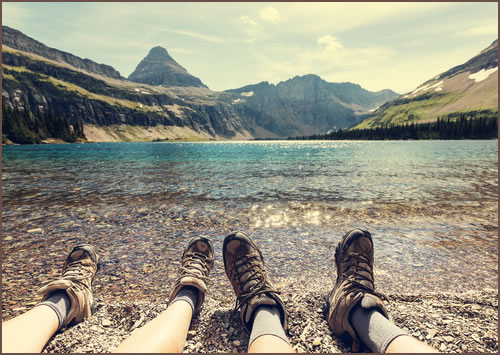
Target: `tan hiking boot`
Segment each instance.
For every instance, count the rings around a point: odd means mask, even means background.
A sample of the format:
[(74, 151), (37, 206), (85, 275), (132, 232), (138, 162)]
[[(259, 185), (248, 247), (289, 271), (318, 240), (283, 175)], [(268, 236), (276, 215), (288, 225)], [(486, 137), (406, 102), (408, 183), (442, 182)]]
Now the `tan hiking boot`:
[(283, 302), (279, 296), (279, 292), (272, 284), (266, 272), (262, 254), (258, 248), (248, 236), (241, 232), (233, 232), (225, 238), (223, 246), (223, 253), (225, 270), (236, 294), (237, 300), (235, 310), (240, 309), (240, 318), (246, 330), (250, 333), (253, 323), (253, 315), (259, 306), (277, 307), (280, 312), (281, 323), (286, 332), (287, 326), (287, 313)]
[(199, 290), (197, 302), (195, 306), (195, 312), (199, 310), (204, 300), (207, 289), (207, 285), (210, 281), (208, 277), (214, 262), (214, 255), (212, 243), (208, 238), (202, 237), (195, 237), (190, 240), (183, 253), (181, 267), (178, 278), (169, 299), (169, 304), (172, 302), (179, 292), (184, 286), (192, 286)]
[(386, 297), (374, 291), (373, 265), (374, 255), (373, 245), (371, 234), (367, 231), (359, 229), (355, 229), (346, 234), (339, 243), (335, 252), (335, 260), (337, 272), (337, 277), (336, 284), (327, 297), (325, 307), (325, 316), (331, 329), (336, 336), (352, 340), (352, 351), (359, 351), (360, 345), (360, 341), (350, 321), (350, 315), (351, 311), (358, 303), (364, 308), (375, 308), (381, 312), (386, 318), (390, 318), (382, 302), (382, 298), (386, 299)]
[(42, 295), (42, 302), (46, 300), (53, 292), (61, 290), (67, 293), (71, 302), (71, 307), (65, 320), (61, 327), (65, 327), (72, 322), (76, 324), (92, 315), (93, 297), (91, 287), (92, 283), (99, 268), (99, 258), (93, 246), (89, 244), (82, 244), (75, 247), (68, 255), (63, 266), (62, 276), (58, 279), (50, 282), (38, 290), (38, 293)]

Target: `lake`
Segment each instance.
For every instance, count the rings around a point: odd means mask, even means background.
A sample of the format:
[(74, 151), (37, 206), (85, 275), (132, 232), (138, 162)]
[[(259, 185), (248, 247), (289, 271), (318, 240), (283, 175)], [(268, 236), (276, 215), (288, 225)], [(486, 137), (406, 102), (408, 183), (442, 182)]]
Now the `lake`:
[(138, 143), (118, 143), (2, 146), (3, 178), (3, 313), (34, 299), (34, 292), (47, 277), (58, 273), (67, 253), (76, 242), (92, 242), (102, 257), (102, 268), (96, 281), (96, 295), (103, 298), (156, 299), (167, 297), (173, 284), (185, 243), (191, 236), (204, 235), (212, 238), (215, 247), (214, 292), (227, 292), (231, 287), (224, 274), (222, 255), (222, 239), (232, 230), (239, 229), (248, 232), (262, 249), (271, 278), (280, 286), (305, 287), (310, 283), (331, 287), (335, 281), (334, 249), (341, 237), (352, 228), (361, 227), (371, 231), (375, 246), (375, 272), (377, 289), (389, 294), (498, 289), (498, 140), (483, 141), (374, 141)]

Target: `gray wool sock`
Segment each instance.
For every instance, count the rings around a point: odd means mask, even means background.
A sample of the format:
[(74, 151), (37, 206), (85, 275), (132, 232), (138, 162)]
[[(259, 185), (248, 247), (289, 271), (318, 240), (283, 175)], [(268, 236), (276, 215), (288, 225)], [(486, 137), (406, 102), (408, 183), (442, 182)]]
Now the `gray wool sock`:
[(68, 314), (71, 307), (71, 302), (69, 297), (66, 292), (61, 290), (62, 291), (56, 291), (50, 295), (47, 299), (37, 305), (37, 306), (44, 305), (48, 306), (54, 310), (57, 315), (59, 322), (58, 331), (66, 319)]
[(249, 340), (248, 347), (250, 347), (254, 340), (263, 335), (272, 335), (282, 339), (286, 342), (289, 343), (289, 342), (282, 325), (281, 322), (279, 309), (276, 307), (260, 306), (255, 312), (253, 324)]
[(406, 333), (389, 320), (380, 312), (375, 308), (370, 308), (366, 309), (359, 304), (353, 308), (351, 315), (351, 322), (355, 330), (364, 344), (372, 351), (376, 353), (384, 353), (388, 345), (397, 337)]
[(188, 303), (191, 307), (193, 311), (194, 314), (196, 306), (196, 305), (198, 301), (198, 294), (199, 290), (194, 287), (190, 286), (185, 286), (180, 289), (178, 293), (174, 299), (170, 304), (170, 305), (177, 301), (184, 301)]

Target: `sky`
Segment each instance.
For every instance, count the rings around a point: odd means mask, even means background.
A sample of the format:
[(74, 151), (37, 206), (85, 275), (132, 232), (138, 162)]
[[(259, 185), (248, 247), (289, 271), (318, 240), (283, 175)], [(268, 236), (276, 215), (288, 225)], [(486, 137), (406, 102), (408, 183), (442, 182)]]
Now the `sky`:
[(167, 3), (145, 2), (2, 2), (2, 22), (47, 45), (99, 63), (111, 65), (126, 78), (155, 45), (164, 47), (175, 60), (214, 91), (219, 91), (236, 88), (265, 81), (276, 84), (299, 75), (316, 74), (328, 82), (354, 82), (371, 91), (391, 89), (401, 94), (411, 91), (428, 79), (470, 59), (498, 38), (498, 2), (433, 3), (366, 3), (331, 2), (327, 3), (245, 2), (232, 3), (186, 2)]

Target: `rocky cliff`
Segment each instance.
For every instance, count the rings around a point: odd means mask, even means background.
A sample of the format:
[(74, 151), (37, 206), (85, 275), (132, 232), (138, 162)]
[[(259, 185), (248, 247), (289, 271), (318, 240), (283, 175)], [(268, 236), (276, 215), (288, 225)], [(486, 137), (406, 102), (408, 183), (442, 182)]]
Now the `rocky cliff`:
[(266, 82), (224, 92), (212, 92), (197, 78), (191, 75), (171, 57), (164, 48), (154, 47), (129, 77), (135, 81), (125, 79), (113, 68), (48, 47), (16, 30), (3, 26), (3, 82), (2, 101), (4, 129), (4, 138), (22, 143), (47, 141), (55, 137), (72, 141), (86, 137), (90, 141), (143, 141), (160, 139), (226, 139), (281, 138), (325, 133), (333, 128), (346, 128), (358, 123), (366, 112), (398, 95), (389, 90), (372, 93), (352, 83), (329, 83), (314, 75), (299, 76), (274, 86)]
[(66, 63), (76, 68), (84, 70), (90, 73), (94, 73), (108, 77), (117, 79), (121, 78), (120, 73), (111, 66), (103, 64), (99, 64), (89, 59), (84, 59), (63, 51), (49, 47), (25, 35), (19, 31), (6, 26), (2, 26), (2, 45), (21, 51), (38, 55), (44, 58), (50, 59), (60, 63)]
[[(66, 131), (71, 131), (83, 124), (85, 135), (90, 141), (122, 141), (184, 138), (189, 139), (247, 139), (251, 137), (230, 105), (219, 100), (220, 95), (205, 88), (187, 88), (171, 89), (134, 83), (124, 79), (107, 76), (92, 67), (72, 66), (81, 64), (71, 56), (54, 56), (55, 52), (49, 49), (45, 52), (40, 50), (44, 46), (24, 35), (18, 40), (19, 31), (5, 31), (4, 36), (4, 43), (24, 43), (22, 51), (3, 44), (2, 48), (3, 54), (3, 78), (2, 105), (4, 109), (3, 121), (15, 122), (21, 118), (23, 122), (16, 132), (25, 131), (27, 139), (34, 143), (53, 138), (59, 138), (53, 130), (51, 121), (57, 119), (63, 122)], [(4, 129), (4, 138), (15, 139), (19, 135), (13, 135)], [(117, 72), (110, 67), (109, 73)], [(31, 48), (36, 52), (27, 52)], [(63, 60), (70, 57), (68, 63)], [(18, 140), (21, 144), (27, 141)]]
[(257, 137), (267, 138), (319, 134), (337, 128), (348, 128), (360, 122), (363, 116), (380, 105), (398, 96), (395, 92), (388, 90), (373, 92), (367, 91), (356, 84), (348, 83), (328, 83), (316, 75), (306, 75), (297, 77), (275, 85), (266, 82), (226, 91), (232, 95), (231, 99), (234, 107), (251, 133)]
[(130, 74), (128, 78), (130, 81), (158, 86), (206, 87), (199, 78), (192, 76), (185, 68), (180, 65), (170, 56), (165, 48), (158, 46), (151, 49), (147, 56), (141, 61), (133, 73)]

